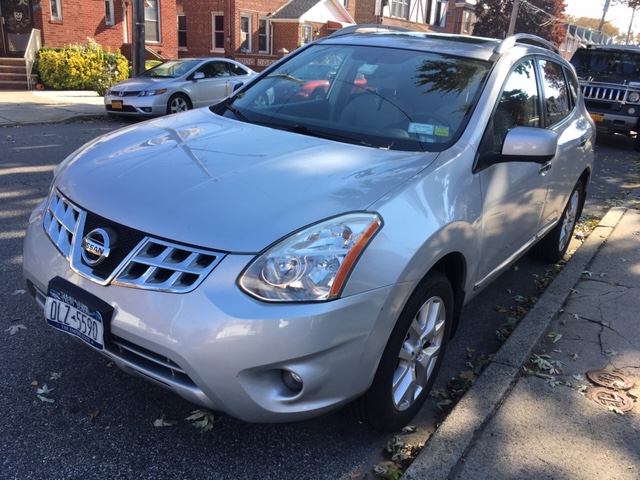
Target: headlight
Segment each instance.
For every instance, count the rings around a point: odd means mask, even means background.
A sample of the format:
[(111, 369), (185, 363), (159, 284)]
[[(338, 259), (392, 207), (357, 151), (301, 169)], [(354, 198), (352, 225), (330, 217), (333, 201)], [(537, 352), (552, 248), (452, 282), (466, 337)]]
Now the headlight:
[(382, 221), (377, 215), (369, 213), (353, 213), (319, 223), (289, 236), (253, 260), (241, 276), (239, 283), (246, 292), (260, 299), (268, 301), (323, 301), (336, 298), (340, 293), (345, 282), (362, 251), (382, 225)]
[(628, 101), (636, 103), (637, 102), (640, 100), (640, 93), (636, 92), (631, 92), (628, 97)]
[(156, 90), (146, 90), (142, 91), (137, 95), (140, 96), (151, 96), (160, 95), (166, 92), (168, 90), (166, 89), (160, 89)]

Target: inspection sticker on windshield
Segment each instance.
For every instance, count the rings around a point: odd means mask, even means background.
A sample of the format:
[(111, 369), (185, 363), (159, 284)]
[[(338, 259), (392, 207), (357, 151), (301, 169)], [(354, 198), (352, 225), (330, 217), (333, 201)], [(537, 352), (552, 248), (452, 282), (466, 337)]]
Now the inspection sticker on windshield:
[(410, 123), (408, 130), (409, 133), (415, 133), (419, 135), (449, 136), (449, 127), (443, 126), (439, 126), (430, 124), (414, 123)]

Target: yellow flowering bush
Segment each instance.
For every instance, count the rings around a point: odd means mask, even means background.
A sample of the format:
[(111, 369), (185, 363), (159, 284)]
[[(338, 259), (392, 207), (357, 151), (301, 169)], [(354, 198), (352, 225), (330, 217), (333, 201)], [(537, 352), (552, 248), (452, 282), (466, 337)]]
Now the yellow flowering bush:
[(49, 88), (58, 89), (95, 90), (99, 95), (103, 96), (111, 85), (128, 78), (129, 74), (128, 60), (117, 50), (114, 54), (109, 50), (105, 51), (92, 39), (88, 38), (86, 46), (75, 45), (58, 48), (43, 47), (38, 53), (37, 70), (42, 83)]

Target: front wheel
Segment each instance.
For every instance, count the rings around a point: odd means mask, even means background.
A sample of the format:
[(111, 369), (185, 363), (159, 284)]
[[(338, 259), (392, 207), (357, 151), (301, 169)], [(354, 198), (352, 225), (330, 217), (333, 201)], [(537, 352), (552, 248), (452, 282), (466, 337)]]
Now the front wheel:
[(387, 343), (371, 386), (365, 394), (350, 405), (350, 409), (358, 420), (382, 431), (396, 431), (406, 425), (417, 413), (423, 405), (434, 382), (447, 346), (452, 325), (454, 304), (452, 287), (446, 276), (438, 272), (430, 272), (421, 282), (411, 296), (400, 315)]
[(192, 108), (191, 103), (189, 99), (186, 95), (180, 94), (174, 94), (169, 100), (167, 106), (167, 114), (180, 113), (188, 110)]
[(582, 210), (584, 199), (584, 189), (580, 180), (574, 188), (571, 194), (560, 219), (557, 225), (538, 242), (533, 250), (534, 254), (540, 259), (551, 263), (555, 263), (561, 260), (566, 252), (573, 234), (576, 225)]

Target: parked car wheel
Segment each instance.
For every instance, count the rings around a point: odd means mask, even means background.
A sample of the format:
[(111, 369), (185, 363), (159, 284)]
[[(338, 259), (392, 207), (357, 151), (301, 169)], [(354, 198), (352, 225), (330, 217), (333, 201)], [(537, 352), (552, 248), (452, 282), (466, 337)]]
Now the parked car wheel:
[(443, 358), (450, 335), (454, 304), (452, 287), (447, 277), (441, 273), (433, 271), (427, 275), (412, 294), (399, 317), (386, 346), (372, 385), (366, 393), (351, 404), (351, 410), (357, 419), (378, 429), (386, 431), (398, 430), (407, 424), (423, 405), (433, 384)]
[(578, 219), (581, 213), (584, 201), (584, 189), (581, 182), (578, 182), (574, 188), (565, 207), (559, 222), (534, 248), (534, 254), (542, 260), (554, 263), (562, 259), (567, 249), (573, 234)]
[(169, 100), (167, 106), (167, 114), (180, 113), (191, 109), (192, 105), (189, 99), (186, 95), (182, 94), (174, 94)]

